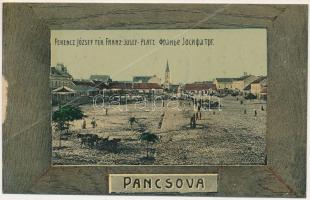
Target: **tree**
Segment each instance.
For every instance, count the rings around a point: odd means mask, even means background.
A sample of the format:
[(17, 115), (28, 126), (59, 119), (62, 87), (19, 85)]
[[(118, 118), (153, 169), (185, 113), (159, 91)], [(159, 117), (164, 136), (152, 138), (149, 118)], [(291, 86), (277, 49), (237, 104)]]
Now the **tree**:
[(250, 93), (248, 93), (245, 98), (245, 99), (250, 100), (256, 99), (257, 98), (254, 94)]
[(52, 114), (52, 120), (54, 124), (56, 130), (59, 131), (59, 147), (61, 147), (61, 133), (64, 131), (68, 131), (68, 130), (70, 126), (70, 122), (81, 119), (85, 116), (79, 107), (77, 107), (70, 105), (66, 105), (62, 107), (58, 107), (60, 108)]
[(146, 147), (146, 151), (147, 153), (146, 158), (149, 158), (149, 144), (152, 143), (158, 142), (159, 140), (158, 136), (152, 133), (148, 132), (146, 132), (142, 133), (139, 137), (139, 140), (144, 141), (145, 141), (147, 145)]

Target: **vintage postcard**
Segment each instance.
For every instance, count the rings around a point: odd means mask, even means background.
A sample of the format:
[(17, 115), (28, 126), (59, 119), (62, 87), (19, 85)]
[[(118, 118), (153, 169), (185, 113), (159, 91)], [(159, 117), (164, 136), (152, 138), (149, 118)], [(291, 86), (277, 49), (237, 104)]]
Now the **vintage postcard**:
[(204, 29), (142, 30), (51, 30), (51, 53), (50, 86), (51, 91), (53, 152), (52, 161), (53, 165), (262, 165), (266, 163), (265, 141), (266, 135), (267, 87), (267, 36), (266, 29), (257, 29)]
[(2, 145), (3, 149), (3, 193), (94, 195), (165, 195), (223, 197), (306, 197), (307, 120), (308, 38), (308, 5), (254, 4), (182, 4), (50, 3), (4, 3), (3, 8), (3, 74), (4, 104)]

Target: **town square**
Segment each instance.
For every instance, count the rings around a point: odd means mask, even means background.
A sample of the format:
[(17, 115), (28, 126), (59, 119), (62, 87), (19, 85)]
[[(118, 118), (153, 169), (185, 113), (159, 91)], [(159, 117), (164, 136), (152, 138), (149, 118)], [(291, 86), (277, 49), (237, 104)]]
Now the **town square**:
[[(267, 158), (266, 153), (267, 89), (266, 29), (261, 29), (234, 30), (133, 30), (123, 31), (119, 30), (85, 31), (53, 31), (51, 38), (52, 42), (50, 76), (52, 146), (52, 165), (178, 165), (182, 166), (213, 165), (265, 165)], [(111, 39), (110, 45), (84, 45), (77, 47), (73, 45), (60, 45), (54, 44), (56, 37), (58, 41), (76, 38), (94, 40), (102, 37)], [(127, 46), (121, 42), (115, 43), (114, 39), (121, 41), (138, 41)], [(142, 41), (156, 41), (143, 45), (138, 45)], [(180, 45), (168, 43), (179, 40)]]
[[(264, 164), (265, 160), (266, 106), (267, 77), (250, 75), (230, 79), (224, 78), (215, 79), (214, 82), (192, 83), (181, 85), (171, 85), (169, 81), (170, 72), (168, 61), (166, 67), (166, 77), (164, 89), (157, 82), (157, 77), (134, 77), (132, 83), (112, 82), (108, 76), (93, 76), (97, 80), (82, 80), (76, 81), (69, 78), (67, 83), (72, 85), (56, 87), (53, 93), (55, 111), (61, 104), (78, 106), (86, 117), (72, 121), (69, 131), (61, 134), (53, 128), (53, 164), (58, 165), (85, 165), (89, 164), (110, 165), (193, 165), (242, 164), (246, 165), (259, 164)], [(144, 133), (154, 135), (154, 139), (144, 140), (139, 136)], [(60, 63), (53, 71), (59, 73), (58, 69), (65, 68)], [(95, 140), (90, 139), (95, 135)], [(69, 75), (68, 71), (63, 73)]]

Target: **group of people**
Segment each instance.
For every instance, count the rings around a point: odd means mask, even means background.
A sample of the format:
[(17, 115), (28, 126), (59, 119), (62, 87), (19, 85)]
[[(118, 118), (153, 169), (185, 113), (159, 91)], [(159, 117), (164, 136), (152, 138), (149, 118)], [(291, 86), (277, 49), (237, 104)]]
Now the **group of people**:
[[(97, 127), (97, 123), (95, 117), (93, 117), (91, 122), (92, 128), (93, 128)], [(86, 121), (84, 117), (82, 125), (82, 129), (86, 129)]]
[[(254, 115), (256, 118), (257, 114), (258, 114), (256, 109), (254, 109)], [(261, 107), (261, 111), (264, 111), (265, 110), (263, 104)], [(247, 114), (247, 110), (245, 108), (244, 110), (244, 114)]]
[[(97, 123), (95, 117), (93, 117), (91, 122), (92, 128), (93, 128), (97, 127)], [(86, 129), (86, 122), (85, 118), (83, 118), (82, 127), (82, 129)], [(108, 115), (108, 108), (105, 108), (105, 114)]]
[[(194, 113), (190, 119), (190, 126), (191, 128), (195, 128), (196, 126), (196, 122), (197, 120), (201, 120), (202, 113), (201, 112), (202, 99), (201, 99), (197, 101), (196, 99), (192, 99), (192, 102), (194, 106)], [(256, 117), (258, 114), (257, 110), (255, 108), (254, 110), (254, 116)], [(265, 110), (263, 104), (261, 107), (262, 112), (263, 111)], [(244, 114), (247, 114), (247, 110), (245, 108), (244, 110)], [(243, 100), (240, 100), (240, 104), (243, 104)], [(213, 115), (215, 115), (215, 111), (213, 111)], [(237, 98), (237, 102), (239, 100), (238, 96)]]
[(197, 102), (196, 100), (193, 100), (193, 104), (195, 105), (194, 108), (194, 113), (192, 117), (190, 119), (190, 126), (191, 128), (195, 128), (196, 126), (196, 122), (197, 120), (201, 120), (202, 116), (201, 109), (201, 101)]

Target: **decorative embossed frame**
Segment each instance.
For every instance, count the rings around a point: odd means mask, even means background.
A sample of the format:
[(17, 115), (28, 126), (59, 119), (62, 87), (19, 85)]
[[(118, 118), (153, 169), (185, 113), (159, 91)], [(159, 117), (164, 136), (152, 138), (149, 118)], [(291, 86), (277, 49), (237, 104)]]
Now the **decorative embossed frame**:
[[(219, 173), (219, 184), (217, 193), (171, 194), (178, 195), (217, 196), (278, 197), (306, 197), (306, 142), (307, 90), (307, 28), (308, 10), (307, 5), (245, 5), (205, 4), (51, 4), (5, 3), (3, 7), (3, 78), (8, 82), (6, 116), (3, 125), (3, 193), (76, 194), (108, 194), (108, 173), (179, 173)], [(82, 30), (105, 29), (184, 29), (197, 28), (201, 29), (218, 28), (253, 28), (267, 28), (268, 45), (268, 100), (267, 129), (267, 158), (266, 165), (252, 166), (95, 166), (51, 166), (51, 128), (50, 123), (51, 113), (49, 82), (50, 56), (50, 30)]]

